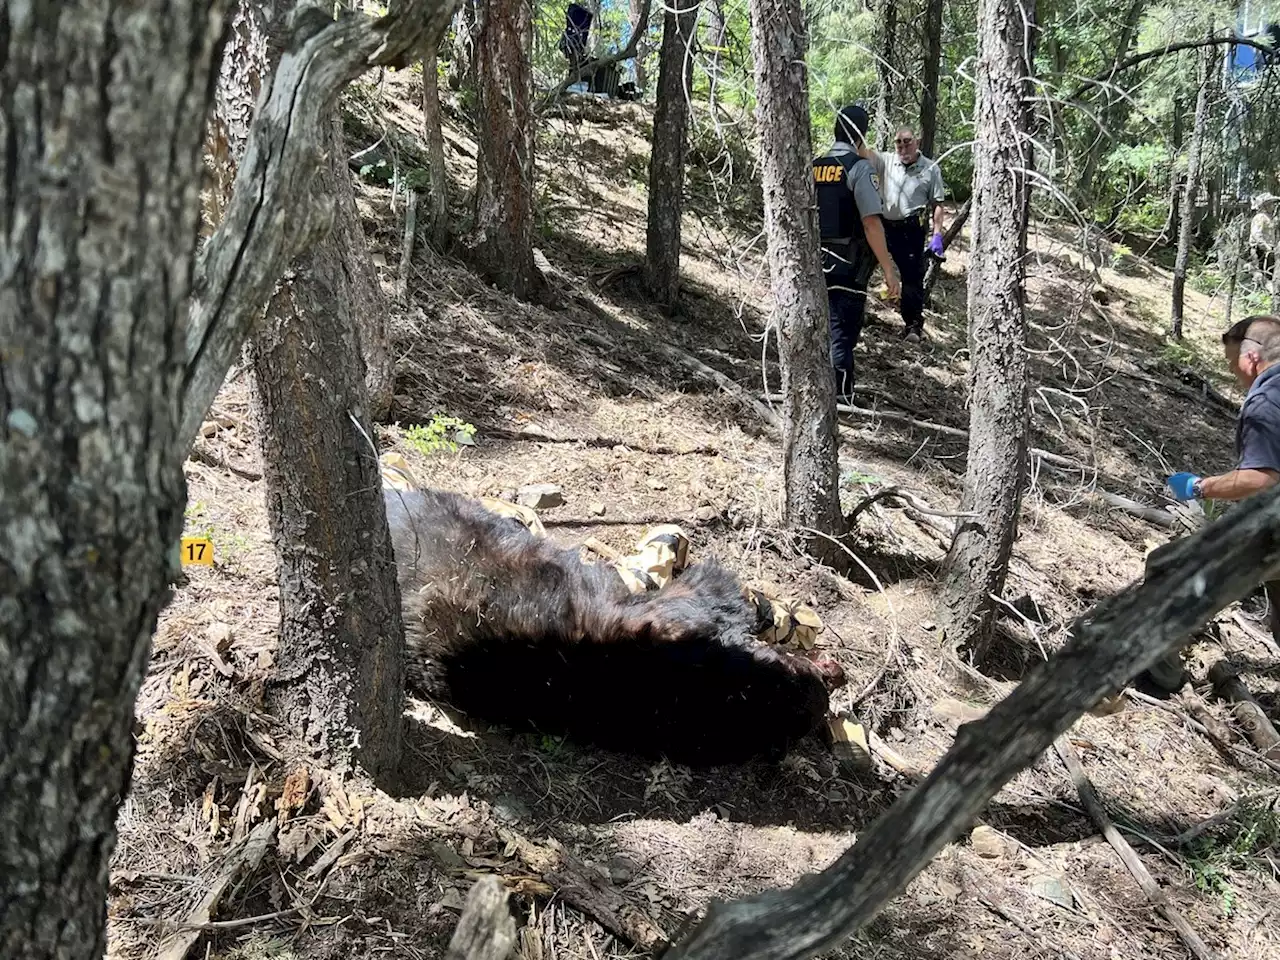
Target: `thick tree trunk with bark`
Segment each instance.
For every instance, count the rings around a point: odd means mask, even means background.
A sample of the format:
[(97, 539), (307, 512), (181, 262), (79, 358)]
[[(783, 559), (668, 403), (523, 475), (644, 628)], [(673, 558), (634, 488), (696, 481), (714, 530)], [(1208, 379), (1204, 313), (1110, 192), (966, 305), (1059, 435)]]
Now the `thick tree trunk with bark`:
[(1179, 341), (1183, 334), (1184, 296), (1186, 278), (1195, 230), (1195, 201), (1199, 191), (1201, 175), (1201, 160), (1203, 155), (1210, 100), (1209, 94), (1216, 60), (1216, 47), (1208, 46), (1201, 49), (1199, 83), (1194, 124), (1188, 148), (1187, 168), (1180, 200), (1181, 214), (1178, 227), (1178, 244), (1173, 274), (1170, 337)]
[(1023, 292), (1032, 144), (1027, 136), (1030, 119), (1028, 105), (1032, 31), (1026, 25), (1035, 23), (1035, 0), (980, 0), (978, 11), (979, 44), (976, 79), (972, 255), (969, 270), (970, 442), (962, 509), (977, 516), (960, 523), (947, 558), (942, 596), (942, 617), (951, 645), (969, 650), (976, 662), (982, 663), (990, 639), (995, 597), (1002, 595), (1028, 473), (1028, 380)]
[[(368, 383), (362, 349), (389, 358), (384, 299), (372, 272), (356, 210), (340, 117), (335, 109), (323, 127), (327, 158), (310, 184), (316, 196), (333, 199), (333, 227), (297, 260), (267, 307), (267, 322), (249, 346), (255, 376), (268, 512), (278, 556), (281, 632), (271, 693), (273, 712), (310, 740), (336, 772), (349, 772), (357, 761), (375, 778), (391, 777), (399, 763), (403, 681), (403, 632), (376, 454), (366, 437), (372, 437)], [(235, 76), (224, 76), (217, 105), (242, 102), (244, 89), (257, 87), (285, 50), (288, 4), (242, 0), (242, 6), (268, 40), (265, 49), (238, 50), (234, 35), (230, 55), (240, 66)], [(230, 154), (238, 164), (245, 145), (233, 137)]]
[(496, 284), (518, 298), (529, 299), (535, 292), (536, 277), (532, 251), (535, 124), (531, 106), (532, 78), (530, 59), (532, 24), (530, 5), (524, 0), (483, 0), (477, 44), (479, 150), (476, 187), (475, 244), (479, 266)]
[[(251, 342), (249, 352), (255, 377), (268, 516), (277, 550), (281, 624), (276, 669), (267, 693), (273, 714), (304, 735), (337, 773), (349, 773), (357, 763), (379, 781), (394, 776), (400, 757), (403, 702), (403, 634), (398, 591), (357, 332), (344, 299), (350, 289), (338, 244), (328, 237), (298, 259), (272, 299), (263, 329)], [(318, 176), (317, 189), (336, 188), (332, 181), (348, 176), (344, 155), (336, 154)]]
[(358, 334), (363, 363), (368, 402), (367, 413), (373, 421), (383, 421), (390, 412), (395, 386), (395, 360), (391, 340), (389, 304), (381, 286), (370, 254), (356, 204), (351, 174), (346, 162), (347, 152), (341, 117), (336, 110), (330, 121), (328, 151), (333, 170), (333, 197), (336, 202), (332, 231), (320, 244), (334, 245), (337, 262), (343, 271), (345, 293), (343, 303)]
[(645, 280), (650, 294), (665, 311), (674, 312), (678, 303), (682, 205), (685, 158), (687, 150), (693, 59), (693, 43), (697, 20), (698, 0), (674, 0), (673, 6), (665, 11), (660, 59), (657, 101), (654, 117), (649, 179)]
[(232, 3), (186, 0), (118, 5), (66, 0), (55, 4), (0, 3), (0, 144), (0, 337), (0, 701), (0, 955), (8, 960), (85, 960), (103, 957), (108, 863), (116, 842), (116, 810), (128, 791), (134, 751), (133, 710), (157, 619), (177, 570), (186, 494), (177, 411), (187, 360), (184, 335), (201, 207), (202, 148), (215, 71), (215, 51)]
[(921, 79), (922, 85), (920, 123), (920, 151), (926, 155), (936, 159), (935, 149), (936, 145), (937, 111), (942, 53), (942, 41), (945, 1), (941, 0), (927, 0), (924, 25), (924, 56)]
[[(808, 37), (800, 0), (752, 0), (750, 7), (766, 234), (783, 389), (785, 520), (789, 528), (838, 535), (845, 531), (839, 501), (834, 382), (829, 360), (828, 308), (820, 261), (815, 197), (811, 174), (809, 104), (805, 60)], [(816, 538), (811, 546), (820, 557), (835, 557), (831, 542)]]
[(897, 72), (898, 6), (896, 0), (883, 0), (880, 7), (880, 24), (879, 47), (876, 64), (879, 82), (875, 116), (873, 120), (877, 133), (876, 143), (880, 149), (888, 149), (887, 142), (892, 137), (895, 124), (894, 111), (896, 103)]
[(439, 252), (444, 251), (448, 241), (448, 203), (449, 187), (445, 156), (438, 78), (438, 56), (433, 48), (422, 61), (423, 78), (422, 99), (421, 105), (424, 118), (424, 136), (427, 146), (431, 194), (428, 233), (432, 247)]
[(128, 789), (133, 750), (133, 703), (147, 663), (150, 637), (177, 567), (186, 491), (181, 466), (210, 403), (284, 265), (310, 240), (316, 219), (306, 190), (320, 141), (319, 112), (361, 71), (403, 56), (450, 11), (435, 0), (401, 0), (384, 19), (301, 15), (295, 45), (273, 77), (220, 225), (196, 257), (203, 174), (202, 147), (216, 72), (214, 62), (231, 10), (231, 0), (136, 0), (127, 6), (64, 0), (56, 4), (0, 4), (0, 143), (0, 257), (0, 489), (0, 859), (0, 956), (17, 960), (96, 960), (103, 955), (108, 862), (114, 847), (117, 809)]

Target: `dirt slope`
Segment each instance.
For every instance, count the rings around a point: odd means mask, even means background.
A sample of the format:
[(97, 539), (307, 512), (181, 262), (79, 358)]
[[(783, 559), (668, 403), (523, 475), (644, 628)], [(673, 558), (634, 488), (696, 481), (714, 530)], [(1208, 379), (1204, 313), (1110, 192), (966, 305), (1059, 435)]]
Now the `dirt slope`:
[[(945, 543), (934, 529), (880, 503), (861, 512), (858, 556), (867, 572), (852, 582), (807, 563), (780, 536), (780, 455), (753, 410), (674, 360), (667, 344), (730, 377), (754, 396), (778, 385), (777, 366), (761, 361), (769, 299), (753, 188), (700, 138), (686, 229), (684, 315), (666, 319), (644, 301), (627, 270), (642, 256), (649, 114), (642, 107), (579, 99), (540, 136), (541, 249), (563, 295), (557, 309), (518, 304), (486, 287), (460, 260), (419, 251), (406, 304), (396, 306), (401, 370), (393, 426), (379, 440), (405, 456), (421, 483), (494, 496), (531, 481), (559, 483), (567, 504), (543, 515), (551, 535), (571, 545), (592, 537), (626, 551), (652, 520), (679, 519), (700, 555), (717, 555), (750, 579), (812, 602), (828, 625), (820, 643), (849, 670), (849, 697), (876, 681), (858, 713), (905, 758), (926, 768), (948, 747), (957, 724), (939, 700), (993, 703), (1088, 604), (1140, 575), (1144, 553), (1168, 532), (1100, 505), (1089, 484), (1157, 504), (1165, 470), (1222, 468), (1231, 461), (1232, 419), (1178, 378), (1186, 360), (1237, 401), (1215, 361), (1222, 302), (1189, 294), (1189, 354), (1162, 345), (1169, 273), (1152, 262), (1091, 278), (1063, 229), (1041, 226), (1028, 261), (1036, 446), (1095, 466), (1097, 478), (1036, 466), (1007, 595), (1034, 599), (1044, 622), (1009, 620), (996, 679), (954, 689), (932, 627), (933, 586)], [(851, 780), (815, 742), (774, 770), (753, 767), (699, 774), (472, 725), (416, 701), (404, 782), (397, 796), (339, 789), (312, 769), (307, 806), (282, 821), (263, 860), (225, 893), (214, 919), (267, 918), (208, 929), (196, 949), (206, 957), (441, 957), (472, 876), (497, 870), (512, 876), (525, 958), (638, 956), (609, 904), (626, 903), (670, 934), (712, 898), (739, 896), (824, 867), (908, 785), (888, 768)], [(233, 374), (217, 400), (199, 458), (188, 462), (189, 532), (210, 534), (220, 557), (212, 570), (194, 568), (163, 616), (138, 712), (139, 754), (112, 872), (111, 956), (146, 957), (169, 932), (157, 919), (209, 919), (191, 909), (238, 857), (236, 841), (276, 816), (285, 775), (299, 766), (259, 700), (276, 639), (275, 564), (256, 472), (257, 450), (247, 377)], [(959, 839), (874, 923), (834, 956), (866, 958), (1014, 957), (1181, 958), (1187, 954), (1087, 819), (1060, 763), (1049, 755), (1007, 785), (982, 819), (1005, 839), (996, 849)], [(1200, 936), (1223, 957), (1273, 957), (1280, 948), (1278, 814), (1247, 804), (1189, 845), (1177, 836), (1277, 781), (1251, 762), (1225, 759), (1174, 710), (1129, 702), (1121, 713), (1081, 720), (1072, 736), (1110, 813)], [(908, 349), (897, 339), (898, 321), (876, 306), (859, 352), (860, 381), (934, 424), (965, 428), (965, 250), (951, 254), (929, 318), (930, 343)], [(940, 510), (956, 509), (963, 479), (964, 440), (897, 422), (862, 418), (842, 429), (848, 507), (885, 483), (902, 484)], [(414, 76), (402, 73), (361, 87), (348, 124), (352, 152), (387, 134), (383, 152), (404, 171), (423, 166)], [(401, 204), (385, 185), (360, 185), (366, 228), (390, 292), (399, 256)], [(439, 412), (477, 425), (476, 446), (424, 455), (404, 429)], [(1228, 618), (1190, 654), (1194, 674), (1222, 653), (1266, 662), (1271, 656)], [(519, 853), (521, 842), (556, 843), (573, 857), (573, 870), (551, 883)], [(475, 145), (457, 122), (447, 138), (460, 223)], [(1278, 719), (1276, 687), (1261, 668), (1246, 679)], [(529, 426), (563, 443), (518, 438)]]

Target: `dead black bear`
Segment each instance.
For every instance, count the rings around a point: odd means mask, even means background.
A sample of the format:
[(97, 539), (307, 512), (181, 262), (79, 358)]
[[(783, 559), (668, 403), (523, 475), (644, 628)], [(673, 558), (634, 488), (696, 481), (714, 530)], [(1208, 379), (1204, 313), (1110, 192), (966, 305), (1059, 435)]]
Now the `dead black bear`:
[(839, 666), (779, 651), (753, 638), (753, 608), (744, 600), (737, 577), (713, 561), (691, 564), (679, 577), (653, 593), (631, 594), (609, 564), (582, 562), (577, 555), (470, 500), (448, 492), (387, 490), (385, 503), (395, 551), (406, 628), (409, 687), (490, 722), (556, 735), (620, 751), (697, 766), (744, 762), (756, 756), (778, 761), (793, 744), (820, 728), (828, 709), (828, 689), (844, 682)]

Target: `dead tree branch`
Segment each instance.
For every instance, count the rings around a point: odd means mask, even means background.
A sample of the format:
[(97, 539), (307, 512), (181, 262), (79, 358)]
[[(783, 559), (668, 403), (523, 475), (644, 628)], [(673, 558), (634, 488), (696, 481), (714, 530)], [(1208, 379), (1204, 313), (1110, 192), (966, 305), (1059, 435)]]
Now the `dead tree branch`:
[(667, 954), (667, 960), (802, 960), (834, 947), (868, 921), (909, 883), (947, 843), (968, 826), (1004, 784), (1038, 757), (1087, 710), (1124, 686), (1130, 678), (1181, 646), (1216, 613), (1280, 570), (1280, 487), (1228, 512), (1222, 519), (1153, 552), (1145, 580), (1102, 602), (1073, 625), (1073, 638), (1054, 658), (1034, 665), (1023, 682), (981, 720), (960, 726), (952, 747), (923, 783), (907, 794), (858, 839), (857, 843), (825, 871), (805, 876), (789, 889), (769, 891), (731, 903), (712, 903), (703, 922)]
[(1102, 805), (1070, 742), (1064, 737), (1059, 737), (1054, 744), (1055, 749), (1066, 767), (1079, 796), (1086, 809), (1118, 856), (1150, 901), (1175, 929), (1183, 943), (1198, 960), (1215, 960), (1216, 955), (1211, 951), (1178, 910), (1170, 903), (1166, 894), (1156, 882), (1131, 846), (1115, 827)]
[(332, 199), (311, 196), (312, 176), (322, 160), (319, 147), (333, 105), (346, 85), (372, 67), (404, 63), (441, 37), (459, 0), (393, 0), (389, 14), (378, 18), (343, 10), (335, 20), (317, 7), (299, 6), (290, 17), (290, 42), (259, 104), (235, 181), (233, 197), (218, 228), (202, 250), (196, 264), (187, 334), (187, 361), (178, 441), (185, 457), (233, 359), (264, 308), (276, 282), (292, 260), (331, 227)]
[(543, 112), (555, 104), (570, 86), (582, 80), (592, 78), (599, 69), (634, 58), (637, 53), (639, 44), (646, 32), (651, 8), (651, 0), (643, 0), (641, 9), (635, 21), (636, 27), (631, 33), (627, 44), (622, 50), (593, 60), (569, 72), (563, 80), (546, 95), (539, 108), (539, 112)]
[(1079, 100), (1092, 87), (1112, 80), (1115, 75), (1152, 59), (1185, 50), (1201, 48), (1208, 46), (1228, 44), (1250, 47), (1269, 55), (1276, 52), (1272, 47), (1238, 36), (1233, 31), (1224, 36), (1210, 37), (1192, 41), (1180, 41), (1134, 55), (1125, 59), (1088, 79), (1064, 100), (1069, 101)]

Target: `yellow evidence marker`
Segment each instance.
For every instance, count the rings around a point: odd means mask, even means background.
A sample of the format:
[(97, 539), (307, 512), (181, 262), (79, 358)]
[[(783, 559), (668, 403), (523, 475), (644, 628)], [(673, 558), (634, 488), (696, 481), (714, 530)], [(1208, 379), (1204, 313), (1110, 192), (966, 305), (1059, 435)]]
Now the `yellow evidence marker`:
[(212, 566), (214, 558), (214, 549), (211, 539), (204, 537), (183, 537), (181, 541), (181, 561), (183, 566), (194, 565), (201, 565)]

